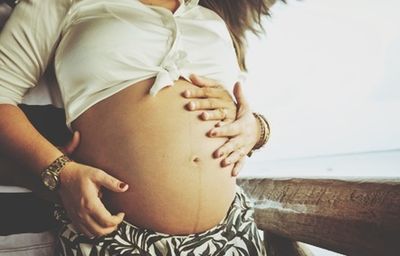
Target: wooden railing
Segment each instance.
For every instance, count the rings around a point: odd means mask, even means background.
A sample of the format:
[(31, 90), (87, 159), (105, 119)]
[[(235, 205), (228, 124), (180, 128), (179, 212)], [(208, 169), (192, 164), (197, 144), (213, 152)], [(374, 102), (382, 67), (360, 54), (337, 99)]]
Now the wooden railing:
[(296, 242), (299, 241), (348, 255), (379, 256), (400, 256), (400, 178), (392, 179), (368, 179), (364, 180), (348, 179), (308, 179), (290, 178), (286, 179), (262, 178), (240, 178), (239, 185), (244, 189), (254, 202), (255, 206), (255, 219), (259, 228), (264, 231), (265, 244), (269, 256), (313, 255)]

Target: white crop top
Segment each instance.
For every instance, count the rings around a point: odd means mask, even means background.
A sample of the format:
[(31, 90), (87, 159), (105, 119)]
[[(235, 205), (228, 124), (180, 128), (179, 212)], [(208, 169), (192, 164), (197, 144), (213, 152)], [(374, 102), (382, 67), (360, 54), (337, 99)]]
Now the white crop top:
[(155, 95), (163, 87), (172, 85), (180, 76), (188, 80), (189, 74), (196, 74), (218, 80), (230, 91), (241, 74), (234, 48), (229, 32), (223, 20), (214, 12), (198, 5), (198, 0), (182, 1), (179, 8), (173, 13), (166, 8), (146, 5), (137, 0), (24, 0), (18, 4), (0, 35), (0, 104), (18, 104), (30, 88), (34, 87), (49, 65), (54, 65), (55, 72), (66, 114), (68, 125), (86, 110), (98, 102), (137, 82), (155, 77), (155, 81), (149, 93)]

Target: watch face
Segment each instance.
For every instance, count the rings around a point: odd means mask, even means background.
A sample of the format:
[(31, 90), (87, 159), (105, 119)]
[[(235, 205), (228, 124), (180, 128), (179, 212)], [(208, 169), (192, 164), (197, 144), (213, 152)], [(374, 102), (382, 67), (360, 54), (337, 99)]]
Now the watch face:
[(45, 175), (43, 177), (43, 181), (44, 185), (50, 189), (50, 190), (54, 190), (57, 186), (57, 177), (53, 174), (49, 173), (45, 173)]

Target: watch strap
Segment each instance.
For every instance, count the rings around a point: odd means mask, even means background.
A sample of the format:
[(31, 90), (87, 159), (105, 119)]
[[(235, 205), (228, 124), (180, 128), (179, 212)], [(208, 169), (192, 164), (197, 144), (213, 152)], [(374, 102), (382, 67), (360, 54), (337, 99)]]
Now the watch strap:
[[(59, 178), (59, 174), (63, 168), (67, 163), (72, 161), (68, 156), (64, 155), (62, 155), (52, 162), (41, 174), (42, 180), (45, 186), (51, 190), (53, 191), (58, 187), (60, 182)], [(50, 184), (45, 179), (49, 177), (47, 176), (52, 176), (55, 180), (56, 184), (52, 185), (48, 185)]]

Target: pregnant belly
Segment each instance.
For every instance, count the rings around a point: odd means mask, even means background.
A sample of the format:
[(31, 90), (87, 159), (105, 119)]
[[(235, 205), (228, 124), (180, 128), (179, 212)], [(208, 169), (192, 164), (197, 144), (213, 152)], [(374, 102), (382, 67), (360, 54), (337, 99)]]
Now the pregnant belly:
[(212, 158), (212, 153), (225, 142), (225, 138), (207, 138), (206, 133), (215, 125), (214, 121), (201, 121), (198, 117), (199, 113), (186, 111), (183, 106), (188, 102), (181, 95), (182, 91), (194, 85), (182, 80), (177, 81), (174, 86), (165, 88), (155, 96), (149, 96), (148, 91), (154, 81), (146, 80), (132, 86), (96, 104), (72, 123), (73, 129), (81, 132), (81, 142), (74, 156), (77, 161), (100, 168), (130, 185), (130, 189), (124, 193), (113, 193), (104, 191), (104, 200), (109, 209), (114, 212), (124, 211), (126, 215), (125, 220), (137, 226), (148, 228), (160, 232), (172, 234), (185, 234), (202, 232), (218, 224), (225, 216), (234, 197), (235, 179), (231, 177), (231, 167), (220, 168), (220, 160)]

